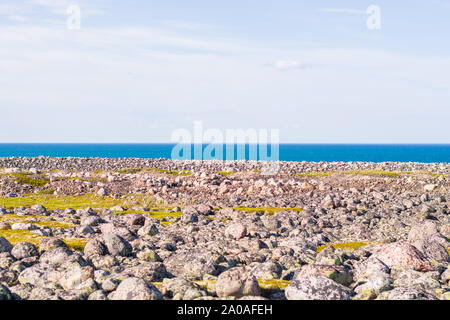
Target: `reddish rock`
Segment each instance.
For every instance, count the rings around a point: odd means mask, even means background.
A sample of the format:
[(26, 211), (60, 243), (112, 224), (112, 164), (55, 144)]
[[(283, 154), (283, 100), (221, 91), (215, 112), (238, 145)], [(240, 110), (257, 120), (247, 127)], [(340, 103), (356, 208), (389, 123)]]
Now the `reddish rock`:
[(226, 228), (225, 233), (226, 236), (229, 237), (233, 238), (237, 240), (244, 238), (247, 234), (247, 230), (246, 226), (241, 223), (234, 223), (232, 224)]
[(435, 268), (425, 257), (417, 248), (408, 243), (404, 242), (398, 242), (389, 244), (382, 246), (376, 254), (376, 258), (377, 258), (390, 267), (395, 266), (401, 266), (410, 267), (418, 271), (426, 272), (435, 270)]

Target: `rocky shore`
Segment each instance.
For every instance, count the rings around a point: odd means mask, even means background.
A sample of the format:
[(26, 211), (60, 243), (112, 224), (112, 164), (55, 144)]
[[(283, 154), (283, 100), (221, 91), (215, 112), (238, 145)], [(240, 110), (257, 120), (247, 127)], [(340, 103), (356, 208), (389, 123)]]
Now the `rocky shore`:
[(450, 215), (450, 164), (401, 163), (279, 162), (273, 172), (273, 163), (238, 161), (230, 162), (208, 161), (174, 161), (165, 159), (39, 158), (0, 158), (0, 299), (48, 300), (53, 299), (125, 300), (130, 299), (255, 299), (386, 300), (405, 299), (450, 300)]

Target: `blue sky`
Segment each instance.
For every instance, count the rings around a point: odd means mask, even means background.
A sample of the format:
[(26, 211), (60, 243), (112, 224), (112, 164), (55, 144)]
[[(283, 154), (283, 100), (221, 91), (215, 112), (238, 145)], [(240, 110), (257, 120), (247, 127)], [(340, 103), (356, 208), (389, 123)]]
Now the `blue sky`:
[[(205, 128), (224, 129), (280, 129), (281, 142), (320, 143), (450, 143), (450, 20), (450, 0), (412, 1), (371, 1), (227, 0), (154, 1), (82, 0), (0, 0), (0, 142), (169, 142), (173, 131), (180, 128), (192, 129), (193, 121), (201, 120)], [(81, 30), (67, 29), (67, 7), (77, 4), (81, 10)], [(377, 5), (381, 11), (381, 30), (367, 29), (367, 7)]]

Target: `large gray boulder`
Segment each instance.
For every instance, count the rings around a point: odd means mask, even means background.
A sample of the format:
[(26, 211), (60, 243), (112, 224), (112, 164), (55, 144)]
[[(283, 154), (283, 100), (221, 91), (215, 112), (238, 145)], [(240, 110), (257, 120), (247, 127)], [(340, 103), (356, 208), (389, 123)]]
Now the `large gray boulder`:
[(132, 247), (129, 242), (124, 239), (120, 236), (115, 234), (108, 233), (104, 235), (103, 236), (103, 240), (110, 254), (114, 256), (131, 256), (132, 254)]
[(322, 275), (316, 275), (314, 276), (306, 276), (298, 278), (291, 283), (285, 290), (285, 295), (288, 300), (349, 300), (351, 295), (351, 290)]
[(158, 289), (153, 285), (148, 283), (142, 279), (136, 278), (130, 277), (121, 282), (116, 291), (112, 293), (110, 299), (113, 300), (162, 300), (162, 295)]
[(255, 296), (260, 295), (260, 289), (256, 277), (248, 273), (244, 268), (240, 267), (235, 267), (228, 270), (219, 275), (216, 284), (216, 292), (219, 297), (226, 297), (233, 296), (237, 298), (248, 295)]
[(0, 253), (2, 252), (6, 252), (10, 253), (13, 248), (13, 247), (9, 241), (2, 237), (0, 237)]
[(5, 300), (13, 300), (13, 297), (9, 289), (5, 286), (1, 284), (0, 285), (0, 301)]
[(34, 244), (26, 242), (21, 242), (16, 245), (11, 251), (11, 253), (14, 257), (15, 258), (19, 260), (31, 257), (38, 256), (38, 252), (37, 248)]

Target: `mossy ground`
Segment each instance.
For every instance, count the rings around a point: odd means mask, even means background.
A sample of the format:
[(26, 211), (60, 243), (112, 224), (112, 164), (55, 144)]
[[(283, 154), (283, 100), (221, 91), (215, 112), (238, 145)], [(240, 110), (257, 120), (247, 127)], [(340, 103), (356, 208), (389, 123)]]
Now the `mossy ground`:
[(2, 176), (6, 176), (15, 181), (23, 185), (30, 185), (36, 187), (42, 187), (49, 183), (50, 181), (47, 176), (46, 176), (42, 174), (34, 174), (28, 173), (24, 172), (26, 173), (16, 173), (2, 174)]
[(276, 212), (285, 211), (293, 211), (300, 212), (304, 209), (300, 208), (284, 208), (264, 207), (245, 207), (241, 206), (239, 207), (234, 207), (233, 209), (237, 211), (240, 211), (248, 213), (264, 213), (268, 215), (272, 215), (276, 213)]
[(177, 211), (171, 212), (173, 211), (168, 211), (165, 209), (160, 209), (154, 208), (156, 209), (151, 209), (148, 211), (142, 211), (130, 210), (119, 212), (114, 212), (111, 214), (116, 215), (139, 214), (146, 214), (151, 217), (158, 219), (164, 218), (175, 217), (179, 217), (183, 214), (182, 213), (181, 211)]
[[(72, 223), (68, 222), (58, 221), (54, 221), (42, 216), (35, 216), (31, 215), (23, 216), (19, 216), (15, 214), (9, 214), (5, 215), (0, 215), (0, 221), (4, 221), (11, 224), (21, 222), (27, 223), (31, 223), (37, 226), (53, 228), (62, 228), (66, 229), (76, 227), (76, 225)], [(38, 221), (33, 221), (35, 219)]]
[(225, 177), (229, 176), (234, 174), (235, 172), (220, 171), (218, 172), (217, 173)]
[(298, 173), (295, 175), (302, 177), (326, 177), (334, 174), (337, 172), (304, 172), (302, 173)]
[(272, 291), (273, 290), (278, 291), (283, 290), (292, 282), (290, 281), (278, 279), (257, 279), (259, 285), (262, 290), (268, 290)]
[(437, 176), (441, 174), (429, 172), (395, 172), (379, 170), (352, 170), (350, 171), (330, 171), (314, 172), (310, 172), (296, 173), (297, 176), (304, 177), (325, 177), (330, 176), (336, 174), (346, 174), (367, 175), (397, 177), (408, 175), (420, 175), (418, 174), (426, 175), (430, 175)]
[(134, 174), (142, 171), (144, 169), (142, 168), (127, 168), (119, 170), (118, 170), (115, 172), (122, 174)]
[(332, 246), (336, 249), (350, 250), (354, 250), (361, 247), (368, 245), (380, 244), (381, 243), (373, 242), (349, 242), (345, 243), (336, 243), (324, 245), (317, 247), (317, 251), (318, 253), (330, 246)]
[[(278, 279), (257, 279), (258, 283), (260, 287), (263, 291), (280, 291), (285, 289), (291, 282), (291, 281), (284, 280)], [(193, 281), (193, 283), (195, 283), (205, 288), (210, 287), (214, 287), (216, 283), (216, 280), (204, 280), (202, 281)], [(162, 283), (152, 283), (157, 286), (161, 286)]]
[[(9, 241), (13, 246), (21, 242), (27, 242), (35, 244), (37, 246), (39, 246), (40, 241), (46, 237), (37, 235), (28, 230), (0, 230), (0, 237), (3, 237)], [(66, 239), (62, 239), (68, 246), (71, 250), (83, 251), (86, 244), (90, 239), (72, 238), (68, 238)]]
[(128, 195), (118, 199), (106, 196), (102, 197), (93, 194), (89, 194), (74, 196), (67, 196), (47, 194), (27, 194), (21, 197), (0, 197), (0, 207), (3, 207), (11, 209), (20, 206), (28, 207), (37, 204), (41, 204), (49, 210), (70, 208), (77, 209), (83, 209), (89, 207), (96, 209), (107, 208), (119, 205), (124, 207), (133, 206), (145, 206), (148, 204), (153, 204), (158, 207), (161, 205), (149, 197), (144, 195)]

